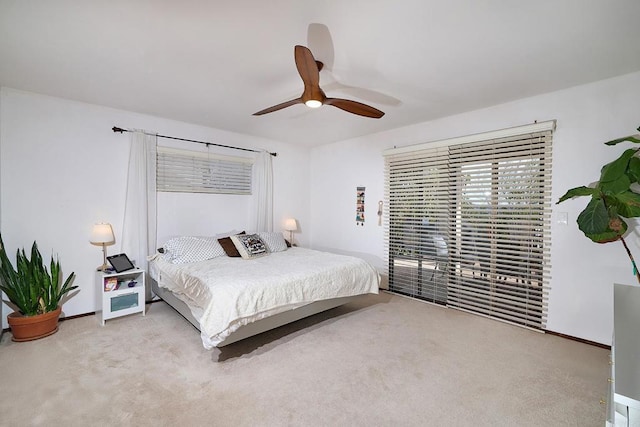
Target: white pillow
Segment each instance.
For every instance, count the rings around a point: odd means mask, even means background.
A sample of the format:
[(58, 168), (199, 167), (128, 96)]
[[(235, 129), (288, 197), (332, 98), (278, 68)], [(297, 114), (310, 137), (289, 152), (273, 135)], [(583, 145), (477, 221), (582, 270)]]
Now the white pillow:
[(256, 234), (258, 234), (261, 239), (265, 244), (270, 252), (278, 252), (287, 250), (286, 242), (282, 233), (276, 232), (260, 232)]
[(237, 235), (229, 236), (243, 259), (250, 259), (266, 255), (268, 255), (267, 247), (257, 234), (241, 234)]
[(182, 264), (202, 261), (225, 255), (223, 248), (214, 237), (181, 236), (171, 239), (165, 243), (164, 247), (165, 253), (165, 259), (175, 264)]

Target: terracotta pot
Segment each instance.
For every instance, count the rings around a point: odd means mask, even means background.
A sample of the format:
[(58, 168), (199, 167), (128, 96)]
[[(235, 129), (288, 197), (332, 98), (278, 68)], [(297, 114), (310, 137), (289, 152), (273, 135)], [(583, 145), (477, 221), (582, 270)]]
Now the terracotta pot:
[(45, 337), (57, 332), (58, 328), (58, 321), (61, 310), (59, 306), (55, 311), (33, 316), (24, 316), (18, 312), (10, 313), (7, 318), (13, 336), (12, 340), (18, 342), (34, 340)]

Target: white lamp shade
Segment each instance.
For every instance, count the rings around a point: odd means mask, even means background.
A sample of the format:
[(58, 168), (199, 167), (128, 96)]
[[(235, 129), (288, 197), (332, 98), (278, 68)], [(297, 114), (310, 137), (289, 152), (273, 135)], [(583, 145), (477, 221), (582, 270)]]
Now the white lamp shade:
[(111, 225), (108, 223), (98, 223), (93, 226), (92, 232), (90, 238), (90, 243), (97, 245), (110, 245), (115, 243), (115, 239)]
[(295, 219), (291, 218), (292, 219), (287, 219), (285, 222), (284, 229), (288, 231), (296, 231), (297, 229), (297, 222)]

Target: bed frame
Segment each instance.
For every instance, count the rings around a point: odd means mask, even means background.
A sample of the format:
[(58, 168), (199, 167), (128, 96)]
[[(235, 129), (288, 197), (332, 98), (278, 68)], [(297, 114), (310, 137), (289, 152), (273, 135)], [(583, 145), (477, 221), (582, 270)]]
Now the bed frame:
[[(230, 335), (215, 347), (222, 347), (241, 340), (276, 328), (284, 325), (304, 318), (345, 304), (357, 298), (359, 296), (351, 296), (324, 300), (315, 302), (250, 323), (241, 327)], [(186, 303), (176, 297), (173, 293), (166, 289), (159, 286), (155, 280), (151, 279), (153, 292), (173, 308), (193, 325), (196, 329), (200, 330), (200, 325), (198, 320), (194, 317)]]

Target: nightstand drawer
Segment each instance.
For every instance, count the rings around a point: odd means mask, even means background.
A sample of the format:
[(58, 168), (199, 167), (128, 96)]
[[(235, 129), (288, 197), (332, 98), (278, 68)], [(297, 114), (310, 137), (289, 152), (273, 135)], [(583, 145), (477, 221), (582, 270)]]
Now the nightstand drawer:
[(111, 312), (115, 312), (131, 308), (138, 308), (138, 292), (132, 292), (130, 293), (121, 295), (110, 298)]

